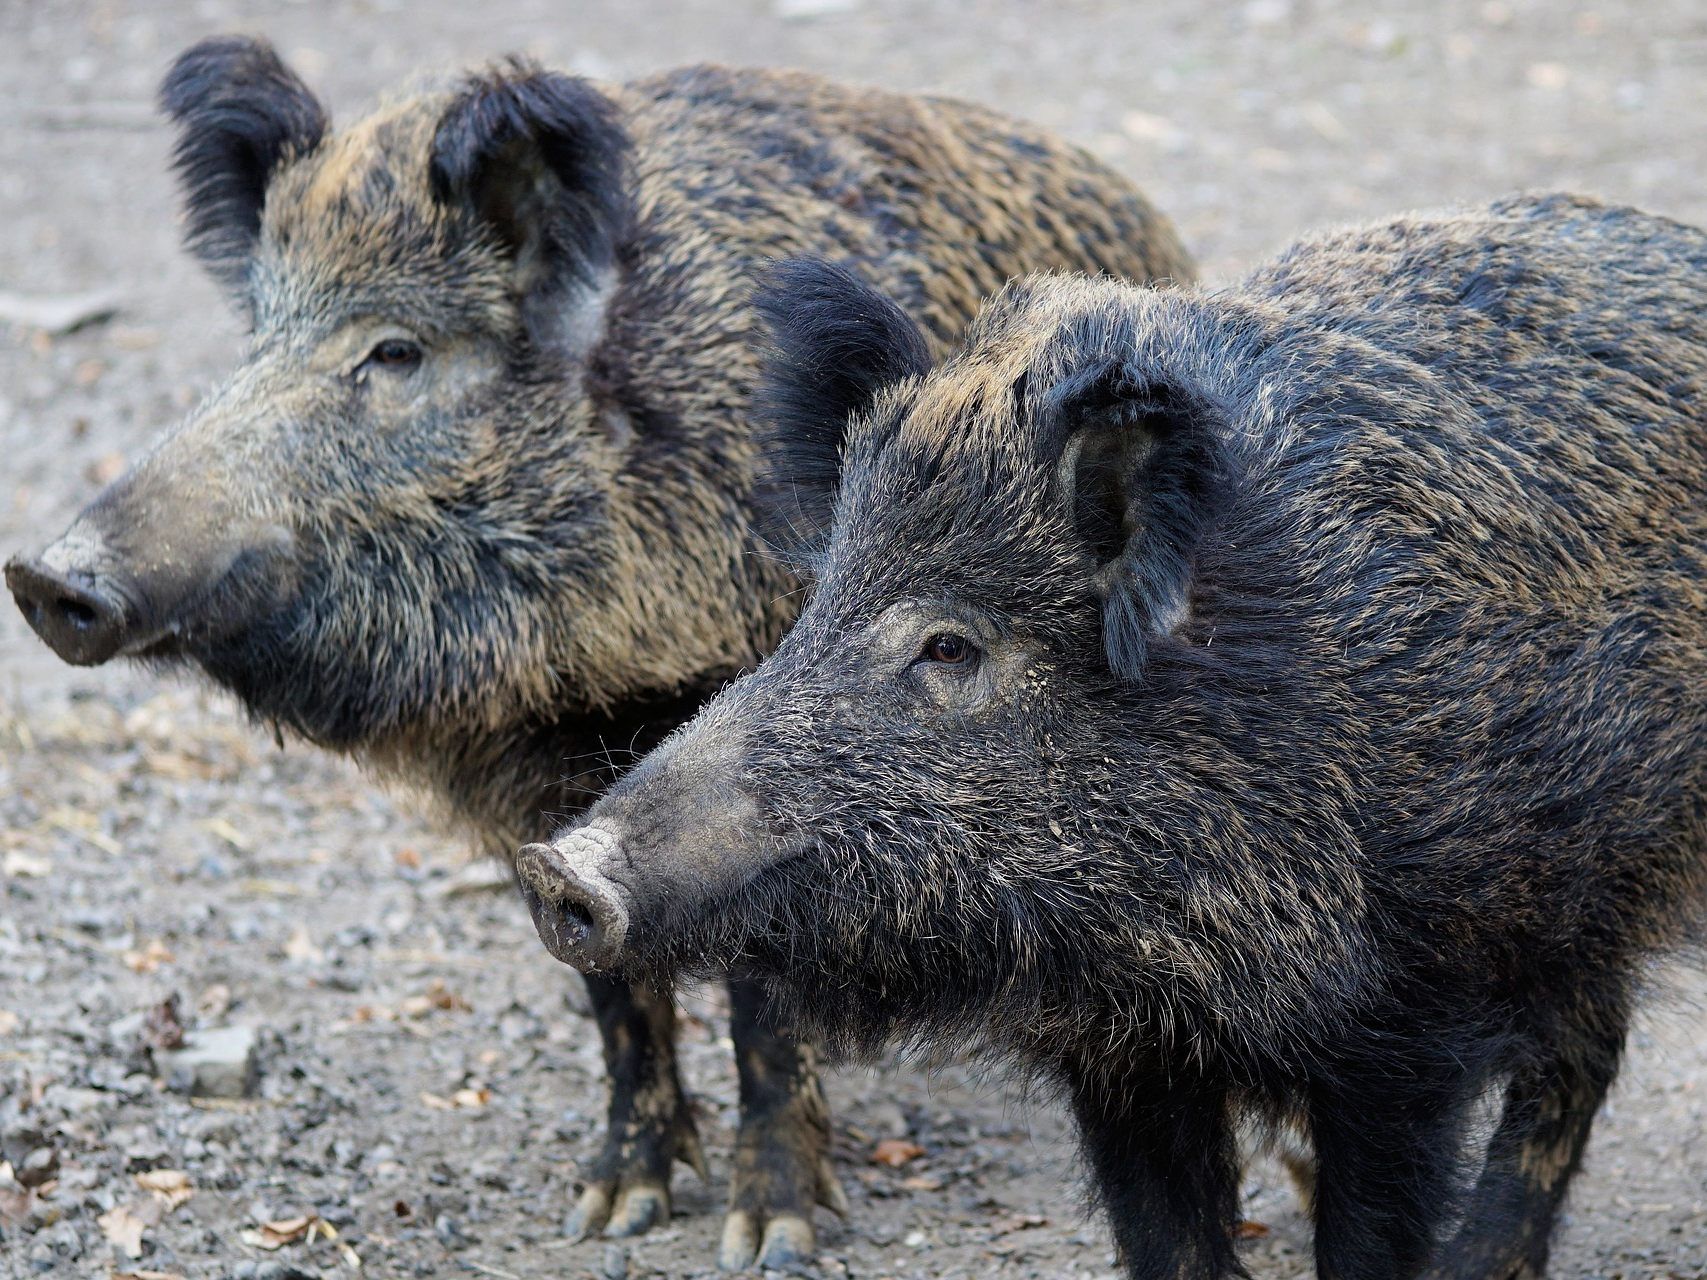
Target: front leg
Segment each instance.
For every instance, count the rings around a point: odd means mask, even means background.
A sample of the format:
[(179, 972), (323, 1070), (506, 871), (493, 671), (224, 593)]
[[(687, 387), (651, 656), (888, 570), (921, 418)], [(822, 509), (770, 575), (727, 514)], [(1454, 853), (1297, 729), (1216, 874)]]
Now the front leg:
[(736, 1271), (750, 1267), (781, 1269), (809, 1259), (816, 1252), (812, 1217), (814, 1203), (844, 1214), (847, 1205), (829, 1161), (830, 1119), (811, 1048), (779, 1033), (768, 1020), (767, 999), (759, 983), (731, 979), (732, 1031), (740, 1083), (741, 1121), (735, 1149), (730, 1202), (719, 1255), (720, 1267)]
[(1239, 1167), (1224, 1091), (1210, 1087), (1076, 1070), (1068, 1072), (1072, 1103), (1098, 1196), (1110, 1220), (1122, 1266), (1133, 1280), (1213, 1280), (1246, 1274), (1236, 1256), (1233, 1244), (1239, 1209)]
[(675, 1010), (671, 993), (656, 994), (590, 975), (585, 979), (601, 1034), (611, 1090), (604, 1147), (591, 1167), (566, 1232), (581, 1239), (603, 1231), (610, 1236), (634, 1236), (668, 1220), (670, 1213), (669, 1179), (674, 1160), (683, 1160), (705, 1178), (707, 1169), (694, 1122), (677, 1073), (674, 1037)]

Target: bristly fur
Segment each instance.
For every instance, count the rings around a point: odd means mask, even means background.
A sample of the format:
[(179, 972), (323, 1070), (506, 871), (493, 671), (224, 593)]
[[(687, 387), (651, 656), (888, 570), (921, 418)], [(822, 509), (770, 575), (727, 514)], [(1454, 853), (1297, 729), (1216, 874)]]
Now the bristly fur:
[[(885, 93), (790, 72), (687, 67), (625, 84), (595, 84), (513, 59), (447, 87), (401, 94), (334, 131), (303, 86), (260, 41), (223, 39), (186, 53), (162, 93), (175, 121), (192, 245), (247, 310), (255, 339), (230, 379), (80, 516), (79, 532), (128, 601), (149, 662), (199, 670), (235, 693), (257, 719), (423, 787), (485, 846), (504, 855), (586, 805), (715, 689), (769, 651), (799, 609), (800, 580), (755, 547), (751, 402), (762, 346), (752, 282), (770, 260), (810, 254), (850, 263), (900, 305), (937, 352), (962, 332), (982, 297), (1026, 270), (1057, 268), (1148, 279), (1192, 274), (1172, 228), (1122, 177), (1048, 134), (966, 103)], [(765, 1020), (756, 990), (731, 992), (744, 1109), (729, 1191), (736, 1266), (801, 1241), (815, 1201), (835, 1203), (827, 1117), (809, 1049)], [(589, 987), (613, 1076), (607, 1142), (585, 1176), (584, 1228), (597, 1232), (612, 1213), (637, 1230), (668, 1210), (672, 1161), (698, 1162), (698, 1139), (673, 1061), (671, 999), (596, 979)]]
[(849, 420), (867, 411), (882, 390), (930, 369), (930, 346), (916, 323), (894, 301), (873, 288), (851, 268), (812, 258), (780, 262), (764, 272), (753, 303), (771, 337), (754, 406), (758, 459), (755, 495), (759, 510), (759, 533), (778, 553), (796, 558), (818, 545), (829, 526)]
[[(957, 353), (851, 424), (811, 603), (775, 651), (608, 791), (584, 820), (620, 872), (628, 925), (615, 960), (644, 973), (732, 963), (772, 984), (788, 1017), (842, 1046), (978, 1040), (1056, 1080), (1070, 1101), (1128, 1273), (1149, 1280), (1238, 1276), (1233, 1118), (1300, 1121), (1316, 1153), (1315, 1246), (1321, 1275), (1369, 1280), (1544, 1274), (1553, 1225), (1619, 1061), (1644, 970), (1656, 956), (1698, 939), (1707, 896), (1707, 233), (1633, 210), (1560, 195), (1329, 233), (1304, 241), (1233, 289), (1168, 291), (1074, 278), (1026, 278), (988, 302)], [(1486, 1148), (1467, 1151), (1466, 1117), (1490, 1088), (1504, 1105)]]
[(216, 37), (193, 46), (177, 59), (161, 86), (159, 98), (163, 110), (180, 126), (173, 162), (184, 190), (188, 246), (215, 278), (230, 289), (241, 288), (260, 229), (262, 209), (269, 177), (280, 164), (317, 146), (328, 126), (328, 118), (315, 96), (265, 42), (241, 37)]

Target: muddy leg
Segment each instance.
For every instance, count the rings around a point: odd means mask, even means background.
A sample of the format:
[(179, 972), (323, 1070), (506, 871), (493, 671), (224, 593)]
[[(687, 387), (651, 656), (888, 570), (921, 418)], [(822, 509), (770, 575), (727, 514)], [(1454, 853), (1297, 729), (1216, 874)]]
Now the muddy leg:
[(1500, 1123), (1490, 1143), (1487, 1160), (1471, 1197), (1465, 1222), (1429, 1275), (1440, 1280), (1538, 1280), (1544, 1274), (1554, 1221), (1570, 1181), (1579, 1166), (1596, 1113), (1619, 1068), (1628, 1018), (1621, 1006), (1603, 1015), (1554, 1059), (1520, 1070), (1507, 1087)]
[(847, 1206), (829, 1161), (830, 1123), (811, 1048), (778, 1033), (766, 1020), (766, 999), (758, 983), (731, 980), (732, 1030), (740, 1082), (741, 1122), (735, 1149), (729, 1210), (718, 1260), (724, 1269), (781, 1268), (810, 1259), (816, 1251), (812, 1217), (815, 1202), (843, 1214)]
[(1136, 1085), (1099, 1076), (1070, 1078), (1073, 1107), (1098, 1195), (1109, 1217), (1122, 1265), (1133, 1280), (1213, 1280), (1246, 1274), (1234, 1254), (1233, 1235), (1238, 1216), (1239, 1166), (1225, 1099), (1218, 1093), (1148, 1082)]
[(590, 975), (585, 980), (600, 1029), (611, 1090), (604, 1148), (594, 1163), (568, 1225), (569, 1234), (584, 1238), (603, 1231), (610, 1236), (636, 1235), (668, 1220), (670, 1212), (669, 1182), (673, 1160), (682, 1160), (705, 1177), (705, 1163), (694, 1122), (677, 1074), (674, 1041), (674, 1006), (671, 994), (658, 995)]

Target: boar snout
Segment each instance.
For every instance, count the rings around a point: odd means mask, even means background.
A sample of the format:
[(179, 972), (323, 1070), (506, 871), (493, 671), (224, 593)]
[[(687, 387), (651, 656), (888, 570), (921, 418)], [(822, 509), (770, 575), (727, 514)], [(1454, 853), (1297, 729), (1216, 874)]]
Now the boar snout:
[(192, 631), (207, 638), (232, 634), (244, 627), (249, 611), (268, 600), (284, 580), (294, 538), (281, 524), (241, 516), (220, 490), (220, 482), (167, 457), (123, 476), (84, 510), (65, 534), (37, 555), (15, 555), (5, 566), (5, 583), (31, 628), (68, 664), (93, 666), (120, 656), (162, 653), (161, 643)]
[(625, 892), (607, 876), (608, 867), (620, 854), (619, 838), (611, 832), (597, 827), (581, 827), (565, 834), (551, 844), (527, 844), (516, 857), (516, 874), (540, 938), (552, 956), (586, 973), (608, 970), (618, 962), (630, 919)]
[(5, 567), (5, 582), (29, 625), (63, 661), (76, 665), (99, 665), (116, 655), (125, 645), (133, 610), (115, 582), (89, 569), (65, 561), (67, 557), (54, 555), (60, 544), (36, 558), (14, 557)]

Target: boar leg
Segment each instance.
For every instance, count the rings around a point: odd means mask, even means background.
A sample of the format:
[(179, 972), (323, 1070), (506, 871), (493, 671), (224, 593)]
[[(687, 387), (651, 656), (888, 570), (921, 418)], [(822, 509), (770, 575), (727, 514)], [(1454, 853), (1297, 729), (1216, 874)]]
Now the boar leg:
[(1244, 1274), (1236, 1258), (1233, 1241), (1238, 1215), (1239, 1166), (1225, 1096), (1218, 1090), (1192, 1088), (1147, 1077), (1134, 1081), (1094, 1073), (1071, 1073), (1072, 1104), (1098, 1195), (1109, 1217), (1121, 1263), (1130, 1277), (1146, 1280), (1207, 1280)]
[(1332, 1069), (1332, 1085), (1314, 1089), (1310, 1103), (1310, 1125), (1318, 1160), (1314, 1202), (1316, 1262), (1320, 1280), (1412, 1280), (1427, 1267), (1441, 1223), (1451, 1204), (1466, 1105), (1458, 1073), (1443, 1068), (1437, 1077), (1416, 1067), (1396, 1068), (1404, 1054), (1398, 1049), (1393, 1060)]
[(812, 1217), (814, 1203), (845, 1213), (846, 1202), (830, 1163), (830, 1116), (816, 1071), (814, 1051), (777, 1032), (767, 1019), (767, 1000), (759, 983), (731, 979), (732, 1031), (740, 1083), (741, 1123), (735, 1149), (729, 1212), (725, 1224), (718, 1262), (726, 1269), (782, 1269), (810, 1259), (816, 1251)]
[(1544, 1275), (1554, 1221), (1568, 1185), (1579, 1166), (1594, 1119), (1620, 1064), (1628, 1017), (1621, 1003), (1615, 1011), (1602, 1011), (1594, 1026), (1552, 1059), (1523, 1067), (1507, 1085), (1501, 1119), (1488, 1148), (1486, 1163), (1470, 1199), (1465, 1222), (1430, 1275), (1438, 1280), (1535, 1280)]
[(705, 1177), (706, 1168), (693, 1118), (677, 1073), (674, 1040), (675, 1014), (672, 993), (657, 994), (594, 976), (585, 978), (601, 1034), (611, 1090), (604, 1147), (593, 1165), (566, 1228), (569, 1235), (584, 1238), (603, 1231), (610, 1236), (636, 1235), (667, 1220), (670, 1213), (669, 1183), (673, 1160), (683, 1160)]

